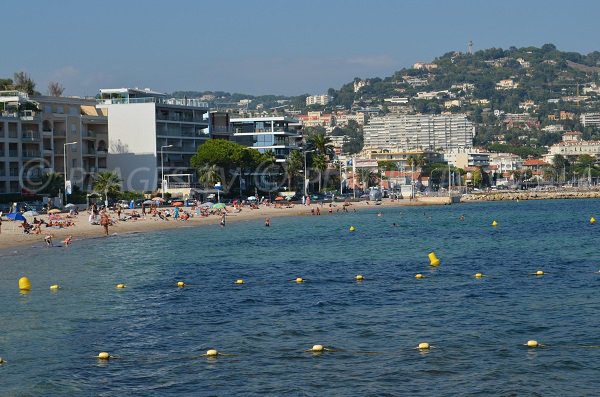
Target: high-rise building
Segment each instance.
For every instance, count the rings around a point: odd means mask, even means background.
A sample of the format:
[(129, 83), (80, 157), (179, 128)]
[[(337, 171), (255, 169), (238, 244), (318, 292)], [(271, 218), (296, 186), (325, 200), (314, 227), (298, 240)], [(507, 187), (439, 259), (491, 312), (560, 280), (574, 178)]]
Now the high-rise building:
[(368, 125), (364, 126), (364, 134), (365, 148), (384, 149), (399, 149), (404, 150), (419, 149), (439, 151), (447, 151), (453, 149), (472, 147), (475, 132), (473, 124), (467, 120), (466, 115), (440, 115), (420, 114), (418, 115), (400, 115), (377, 117), (371, 119)]
[(119, 88), (117, 89), (101, 89), (97, 107), (108, 111), (108, 129), (109, 135), (108, 158), (108, 167), (118, 172), (123, 181), (123, 189), (131, 191), (153, 191), (162, 186), (160, 182), (162, 175), (187, 175), (186, 181), (196, 173), (190, 166), (191, 157), (196, 153), (199, 146), (209, 138), (208, 125), (208, 104), (195, 99), (185, 99), (170, 98), (165, 94), (145, 89)]

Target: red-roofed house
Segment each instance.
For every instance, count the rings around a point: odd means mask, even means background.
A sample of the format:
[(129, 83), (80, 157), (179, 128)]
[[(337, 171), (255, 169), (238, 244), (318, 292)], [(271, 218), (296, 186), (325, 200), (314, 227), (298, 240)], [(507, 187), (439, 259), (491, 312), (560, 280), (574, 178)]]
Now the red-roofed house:
[(550, 164), (538, 159), (528, 159), (523, 162), (523, 169), (532, 171), (532, 175), (541, 175), (543, 171), (543, 169), (550, 166)]

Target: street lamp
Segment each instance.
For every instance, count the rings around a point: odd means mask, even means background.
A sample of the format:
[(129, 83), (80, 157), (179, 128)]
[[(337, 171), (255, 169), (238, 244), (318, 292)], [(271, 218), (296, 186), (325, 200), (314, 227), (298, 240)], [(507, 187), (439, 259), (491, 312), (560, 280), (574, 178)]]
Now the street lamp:
[(63, 205), (63, 206), (67, 204), (67, 154), (66, 149), (67, 145), (74, 145), (78, 143), (79, 142), (75, 141), (73, 142), (69, 142), (64, 144), (63, 149), (64, 170), (64, 197), (65, 201)]
[(307, 192), (308, 179), (307, 176), (307, 158), (306, 154), (309, 153), (315, 152), (315, 150), (311, 150), (307, 151), (304, 151), (304, 197), (306, 200)]
[(161, 151), (160, 149), (161, 155), (161, 191), (163, 199), (164, 199), (165, 191), (164, 176), (164, 172), (163, 153), (163, 149), (166, 148), (173, 147), (172, 143), (171, 145), (167, 145), (161, 146)]

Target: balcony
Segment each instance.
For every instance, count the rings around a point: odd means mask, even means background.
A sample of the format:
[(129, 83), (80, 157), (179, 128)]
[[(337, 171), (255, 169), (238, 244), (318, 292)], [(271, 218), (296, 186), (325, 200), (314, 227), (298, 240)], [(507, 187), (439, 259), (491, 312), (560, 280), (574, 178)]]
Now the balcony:
[(8, 155), (8, 157), (19, 157), (18, 150), (9, 150)]
[(54, 131), (54, 137), (66, 137), (66, 131), (64, 130), (60, 130), (58, 131)]
[(98, 157), (106, 157), (107, 155), (107, 151), (104, 149), (98, 149), (97, 152)]
[(39, 133), (37, 132), (33, 132), (29, 131), (27, 132), (23, 132), (22, 135), (22, 140), (33, 141), (39, 141), (41, 137)]
[(93, 131), (86, 131), (82, 132), (82, 138), (85, 139), (95, 139), (96, 137), (96, 133)]
[(33, 150), (29, 150), (27, 151), (23, 151), (22, 156), (25, 159), (41, 158), (41, 152), (39, 151)]

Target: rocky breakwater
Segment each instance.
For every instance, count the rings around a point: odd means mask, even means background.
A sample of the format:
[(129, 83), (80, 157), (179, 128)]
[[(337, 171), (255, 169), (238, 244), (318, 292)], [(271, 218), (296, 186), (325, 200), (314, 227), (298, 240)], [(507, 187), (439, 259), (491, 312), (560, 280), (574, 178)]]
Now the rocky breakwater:
[(595, 189), (593, 190), (567, 190), (545, 191), (520, 191), (498, 192), (487, 192), (472, 194), (466, 194), (461, 197), (461, 202), (480, 201), (496, 201), (519, 200), (537, 200), (560, 199), (572, 199), (595, 198), (600, 198), (600, 189)]

